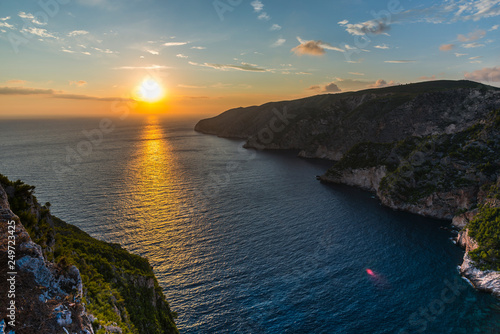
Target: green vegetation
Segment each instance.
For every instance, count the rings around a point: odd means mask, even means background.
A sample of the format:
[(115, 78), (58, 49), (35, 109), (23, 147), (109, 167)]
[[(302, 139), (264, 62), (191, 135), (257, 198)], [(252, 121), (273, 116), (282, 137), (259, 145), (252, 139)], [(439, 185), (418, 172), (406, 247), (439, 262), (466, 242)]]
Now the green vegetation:
[(487, 205), (484, 205), (479, 207), (479, 212), (475, 219), (466, 226), (468, 227), (470, 236), (476, 240), (479, 246), (478, 248), (468, 253), (471, 258), (481, 270), (488, 270), (488, 269), (500, 271), (500, 207), (491, 207)]
[[(178, 333), (174, 321), (175, 313), (171, 312), (148, 261), (141, 257), (130, 253), (117, 244), (103, 242), (93, 238), (78, 228), (50, 215), (49, 209), (50, 203), (40, 206), (33, 194), (35, 188), (20, 181), (12, 182), (0, 174), (0, 183), (9, 194), (9, 201), (13, 212), (20, 217), (21, 221), (29, 233), (33, 241), (41, 245), (46, 257), (60, 266), (64, 270), (75, 264), (80, 271), (84, 287), (83, 301), (89, 313), (93, 314), (97, 319), (94, 323), (95, 328), (107, 325), (117, 325), (123, 329), (123, 333)], [(96, 333), (105, 333), (104, 327)]]

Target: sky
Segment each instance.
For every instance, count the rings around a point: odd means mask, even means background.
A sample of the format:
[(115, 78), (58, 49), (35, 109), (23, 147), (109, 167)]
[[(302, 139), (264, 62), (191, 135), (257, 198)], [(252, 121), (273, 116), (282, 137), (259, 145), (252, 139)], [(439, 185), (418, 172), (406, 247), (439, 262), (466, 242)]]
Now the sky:
[[(467, 79), (500, 87), (500, 0), (442, 0), (438, 1), (392, 0), (331, 0), (327, 1), (263, 0), (0, 0), (0, 117), (93, 116), (130, 110), (134, 113), (161, 113), (175, 115), (214, 115), (235, 107), (257, 105), (272, 101), (296, 99), (318, 94), (335, 93), (431, 80), (447, 79), (456, 80)], [(162, 100), (149, 104), (138, 92), (145, 82), (154, 81), (161, 88)]]

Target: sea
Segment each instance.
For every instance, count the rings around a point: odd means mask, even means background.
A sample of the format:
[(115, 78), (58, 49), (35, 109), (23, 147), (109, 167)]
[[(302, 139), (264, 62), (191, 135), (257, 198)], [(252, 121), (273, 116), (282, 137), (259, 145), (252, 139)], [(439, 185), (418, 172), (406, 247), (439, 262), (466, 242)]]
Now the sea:
[(322, 184), (315, 179), (332, 165), (331, 161), (300, 159), (293, 151), (258, 151), (244, 149), (242, 142), (194, 132), (195, 118), (164, 118), (157, 116), (145, 116), (141, 118), (31, 119), (0, 121), (0, 173), (36, 186), (35, 193), (41, 203), (50, 202), (52, 213), (101, 240), (119, 243), (131, 252), (148, 258), (173, 311), (178, 313), (177, 325), (181, 333), (347, 333), (351, 334), (366, 333), (500, 333), (500, 302), (488, 294), (476, 291), (457, 271), (465, 252), (452, 242), (456, 234), (448, 222), (396, 211), (382, 206), (372, 193), (346, 186)]

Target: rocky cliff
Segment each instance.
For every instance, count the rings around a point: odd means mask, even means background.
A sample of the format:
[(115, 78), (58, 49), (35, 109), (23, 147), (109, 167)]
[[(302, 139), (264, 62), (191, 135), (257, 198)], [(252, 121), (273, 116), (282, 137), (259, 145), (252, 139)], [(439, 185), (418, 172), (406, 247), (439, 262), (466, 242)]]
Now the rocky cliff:
[(468, 81), (433, 81), (422, 83), (345, 93), (320, 95), (297, 100), (268, 103), (263, 105), (229, 110), (213, 118), (202, 120), (196, 125), (195, 130), (204, 133), (227, 137), (247, 139), (246, 147), (262, 149), (298, 149), (301, 157), (320, 158), (338, 160), (355, 144), (368, 141), (383, 143), (393, 142), (412, 136), (423, 136), (446, 133), (456, 133), (472, 125), (492, 110), (500, 108), (500, 89)]
[(347, 184), (375, 192), (383, 204), (389, 207), (431, 217), (452, 220), (455, 225), (463, 229), (457, 242), (467, 249), (461, 271), (478, 288), (500, 295), (500, 199), (500, 131), (500, 97), (500, 89), (468, 81), (434, 81), (351, 93), (320, 95), (298, 100), (270, 103), (260, 106), (233, 109), (213, 118), (201, 120), (194, 129), (207, 134), (246, 139), (245, 147), (263, 149), (298, 149), (301, 157), (325, 158), (337, 161), (320, 179), (324, 182)]
[[(14, 331), (19, 334), (32, 333), (178, 333), (174, 321), (175, 313), (171, 312), (160, 287), (147, 260), (129, 253), (118, 245), (96, 240), (77, 228), (64, 222), (50, 214), (50, 203), (41, 206), (33, 194), (34, 188), (19, 181), (12, 182), (0, 174), (0, 281), (6, 283), (10, 272), (15, 271), (15, 296), (11, 299), (2, 298), (0, 302), (0, 333)], [(15, 300), (15, 325), (13, 327), (8, 309), (10, 300)], [(9, 240), (15, 240), (15, 252), (9, 246)], [(9, 260), (15, 261), (15, 267), (8, 267)]]

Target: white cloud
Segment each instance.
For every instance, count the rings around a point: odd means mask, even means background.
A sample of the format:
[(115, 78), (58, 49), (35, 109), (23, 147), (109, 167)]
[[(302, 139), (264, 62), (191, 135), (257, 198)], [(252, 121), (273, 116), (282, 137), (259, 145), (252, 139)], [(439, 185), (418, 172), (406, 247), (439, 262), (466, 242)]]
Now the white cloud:
[(194, 46), (190, 48), (193, 49), (202, 50), (206, 49), (206, 47), (200, 46)]
[(10, 16), (6, 16), (8, 17), (0, 18), (0, 21), (5, 21), (11, 19), (11, 17)]
[(274, 47), (278, 47), (283, 45), (286, 41), (286, 39), (280, 38), (270, 46)]
[(224, 71), (227, 70), (231, 69), (243, 71), (258, 72), (267, 72), (268, 70), (261, 68), (254, 64), (242, 63), (240, 64), (242, 65), (226, 64), (204, 63), (203, 64), (192, 62), (191, 61), (188, 63), (194, 66), (198, 66), (207, 67)]
[(475, 42), (472, 42), (474, 43), (470, 43), (464, 44), (461, 46), (464, 48), (474, 48), (483, 47), (486, 45)]
[(7, 22), (0, 22), (0, 27), (6, 27), (4, 28), (14, 29), (14, 26), (10, 24)]
[(62, 48), (62, 50), (60, 51), (67, 53), (75, 53), (75, 51), (68, 49)]
[(46, 22), (42, 22), (38, 20), (38, 18), (33, 15), (34, 14), (24, 12), (20, 12), (19, 11), (18, 16), (22, 18), (30, 21), (35, 24), (40, 25), (45, 25), (48, 23)]
[(482, 58), (482, 56), (473, 56), (475, 57), (470, 57), (469, 60), (473, 60)]
[(364, 73), (356, 72), (347, 72), (352, 75), (362, 76), (366, 75)]
[(89, 32), (84, 30), (75, 30), (71, 32), (66, 35), (70, 37), (84, 35), (89, 34)]
[(409, 63), (413, 63), (417, 61), (414, 60), (390, 60), (386, 61), (383, 62), (387, 63), (400, 64)]
[(190, 58), (188, 56), (181, 54), (177, 54), (176, 57), (181, 58)]
[(456, 57), (468, 56), (467, 55), (469, 54), (458, 53), (454, 53)]
[(455, 18), (463, 20), (472, 20), (476, 21), (480, 20), (484, 18), (493, 17), (500, 15), (500, 0), (483, 0), (461, 1), (450, 0), (446, 7), (450, 10), (455, 10)]
[(118, 53), (118, 52), (110, 50), (111, 49), (104, 49), (93, 47), (91, 48), (93, 49), (100, 52), (107, 54), (114, 54)]
[(164, 43), (163, 46), (168, 46), (166, 47), (175, 46), (180, 46), (188, 44), (190, 42), (166, 42), (168, 43)]
[(51, 33), (49, 33), (46, 29), (31, 27), (27, 28), (24, 28), (20, 31), (23, 33), (30, 33), (30, 34), (45, 38), (49, 38), (60, 39)]
[(159, 52), (154, 50), (147, 50), (145, 51), (153, 55), (159, 55)]
[(271, 18), (266, 12), (262, 12), (258, 17), (259, 20), (263, 20), (267, 21), (271, 19)]
[(347, 23), (349, 22), (345, 20), (338, 23), (338, 24), (346, 28), (347, 32), (352, 35), (356, 35), (360, 36), (368, 34), (387, 34), (386, 32), (391, 28), (385, 20), (379, 20), (375, 19), (367, 21), (361, 23), (353, 24)]
[(277, 31), (282, 29), (282, 27), (281, 26), (277, 24), (273, 24), (270, 29), (272, 31)]
[(257, 12), (257, 13), (262, 11), (264, 7), (263, 3), (262, 2), (258, 0), (255, 0), (251, 2), (251, 6), (253, 7), (255, 12)]
[(378, 49), (387, 50), (385, 49), (390, 49), (390, 47), (385, 44), (380, 44), (382, 45), (375, 45), (374, 48)]
[(488, 31), (493, 31), (497, 30), (500, 26), (500, 25), (495, 25), (491, 27)]

